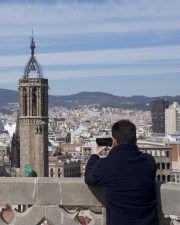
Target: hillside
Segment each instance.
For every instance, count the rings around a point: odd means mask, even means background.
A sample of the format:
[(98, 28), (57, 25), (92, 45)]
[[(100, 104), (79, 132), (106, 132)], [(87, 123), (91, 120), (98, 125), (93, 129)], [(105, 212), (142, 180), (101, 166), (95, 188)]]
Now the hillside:
[(120, 108), (118, 107), (127, 108), (146, 108), (146, 104), (152, 99), (144, 96), (139, 96), (125, 97), (123, 96), (121, 97), (101, 92), (80, 92), (80, 93), (72, 95), (66, 96), (49, 96), (49, 98), (50, 106), (54, 106), (56, 105), (63, 106), (69, 108), (75, 108), (79, 106), (86, 105), (91, 105), (96, 104), (100, 106), (101, 107), (115, 107)]
[[(101, 92), (81, 92), (76, 94), (64, 96), (58, 96), (50, 95), (49, 98), (49, 105), (50, 107), (55, 106), (60, 106), (68, 108), (76, 108), (83, 105), (92, 105), (96, 104), (100, 107), (114, 107), (126, 109), (150, 110), (150, 103), (151, 101), (156, 99), (156, 97), (136, 96), (127, 97), (123, 96), (118, 96)], [(10, 113), (12, 111), (12, 107), (10, 103), (18, 103), (18, 91), (4, 89), (0, 89), (0, 112), (6, 112), (6, 111)], [(170, 103), (170, 105), (173, 101), (177, 101), (179, 104), (180, 102), (180, 96), (174, 96), (176, 97), (168, 96), (162, 96), (159, 98), (167, 99)]]
[[(49, 96), (49, 106), (63, 106), (69, 108), (76, 108), (83, 105), (89, 105), (96, 104), (100, 106), (101, 107), (114, 107), (126, 109), (150, 110), (150, 102), (156, 99), (156, 97), (136, 96), (127, 97), (123, 96), (116, 96), (114, 95), (101, 92), (80, 92), (80, 93), (72, 95), (64, 96)], [(162, 96), (159, 98), (167, 99), (170, 103), (170, 105), (173, 101), (177, 101), (179, 104), (180, 102), (180, 96), (174, 96), (176, 97), (168, 96)]]
[(4, 89), (0, 89), (0, 106), (4, 104), (7, 104), (9, 102), (14, 103), (18, 102), (18, 91)]

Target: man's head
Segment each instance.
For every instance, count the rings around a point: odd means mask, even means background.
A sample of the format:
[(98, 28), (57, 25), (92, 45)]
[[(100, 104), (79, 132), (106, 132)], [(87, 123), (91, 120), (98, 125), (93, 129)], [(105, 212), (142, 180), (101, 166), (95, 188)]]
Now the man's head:
[(115, 140), (117, 144), (136, 144), (136, 128), (134, 124), (127, 120), (120, 120), (113, 124), (112, 129), (112, 136)]

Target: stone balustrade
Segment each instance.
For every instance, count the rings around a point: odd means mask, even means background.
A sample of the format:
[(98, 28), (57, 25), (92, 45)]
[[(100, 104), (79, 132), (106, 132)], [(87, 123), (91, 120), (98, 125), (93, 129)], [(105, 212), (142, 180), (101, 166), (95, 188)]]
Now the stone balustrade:
[[(1, 212), (0, 225), (39, 225), (43, 224), (54, 225), (73, 225), (78, 224), (101, 225), (105, 225), (105, 209), (103, 208), (104, 200), (103, 187), (88, 187), (84, 182), (82, 178), (28, 178), (22, 177), (16, 178), (12, 177), (6, 178), (1, 176), (0, 181), (0, 205), (21, 206), (22, 210), (11, 210), (7, 208)], [(180, 224), (176, 221), (180, 215), (180, 185), (173, 183), (157, 183), (156, 187), (157, 191), (157, 200), (159, 219), (159, 224), (163, 225), (170, 224), (170, 220), (164, 218), (169, 218), (174, 219), (174, 224)]]

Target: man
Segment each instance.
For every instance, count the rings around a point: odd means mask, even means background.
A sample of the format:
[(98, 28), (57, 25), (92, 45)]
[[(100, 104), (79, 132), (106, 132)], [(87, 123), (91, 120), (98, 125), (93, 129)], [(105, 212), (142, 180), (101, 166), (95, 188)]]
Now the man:
[(104, 185), (105, 189), (106, 219), (107, 225), (158, 225), (156, 206), (155, 184), (156, 168), (156, 164), (154, 158), (149, 154), (140, 152), (136, 143), (136, 128), (134, 124), (127, 120), (121, 120), (112, 125), (112, 134), (113, 146), (106, 158), (100, 158), (99, 155), (103, 148), (98, 147), (95, 142), (91, 150), (92, 155), (88, 161), (85, 172), (85, 182), (89, 185)]

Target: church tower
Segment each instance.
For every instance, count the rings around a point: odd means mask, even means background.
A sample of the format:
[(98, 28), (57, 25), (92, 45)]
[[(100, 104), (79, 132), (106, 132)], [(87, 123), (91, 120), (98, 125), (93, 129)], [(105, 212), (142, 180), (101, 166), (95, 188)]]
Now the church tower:
[(45, 79), (40, 65), (37, 60), (35, 56), (35, 43), (32, 35), (30, 46), (31, 52), (31, 56), (24, 70), (24, 74), (19, 81), (19, 130), (20, 152), (20, 176), (25, 176), (25, 168), (32, 168), (32, 176), (36, 176), (41, 177), (48, 176), (48, 79)]

